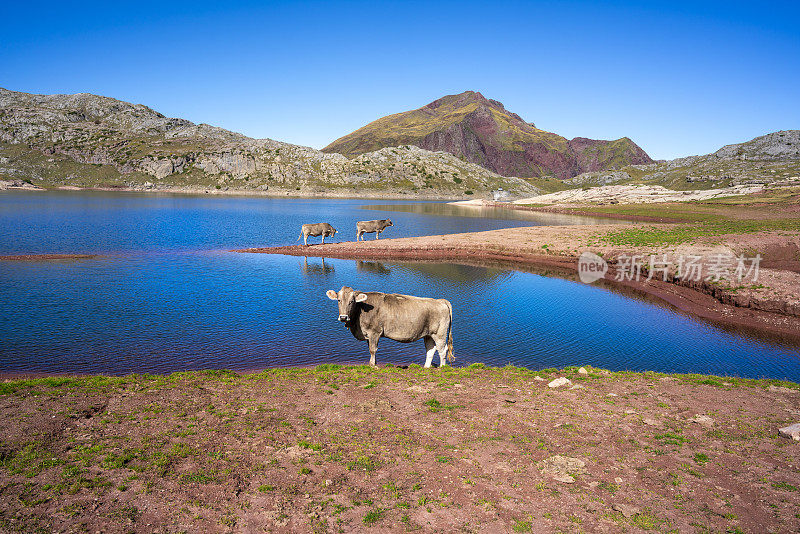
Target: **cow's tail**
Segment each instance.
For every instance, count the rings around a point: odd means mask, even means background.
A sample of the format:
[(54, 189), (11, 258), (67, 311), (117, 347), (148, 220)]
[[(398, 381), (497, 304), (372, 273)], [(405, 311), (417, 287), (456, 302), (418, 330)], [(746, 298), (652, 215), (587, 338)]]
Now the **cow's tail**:
[(296, 241), (298, 241), (302, 238), (303, 234), (302, 232), (301, 232)]
[(447, 354), (446, 360), (450, 362), (455, 360), (453, 348), (453, 340), (452, 335), (453, 323), (452, 319), (453, 315), (452, 304), (448, 301), (446, 301), (450, 312), (450, 325), (448, 337)]

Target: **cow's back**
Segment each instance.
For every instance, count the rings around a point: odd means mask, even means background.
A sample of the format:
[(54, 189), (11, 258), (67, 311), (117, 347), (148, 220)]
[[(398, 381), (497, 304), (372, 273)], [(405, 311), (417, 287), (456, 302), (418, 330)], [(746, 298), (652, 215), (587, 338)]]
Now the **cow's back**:
[(386, 228), (387, 224), (386, 220), (372, 220), (368, 221), (357, 221), (357, 230), (360, 230), (368, 232), (374, 232), (378, 230), (382, 230)]
[(362, 304), (359, 319), (359, 327), (364, 336), (381, 335), (400, 341), (415, 341), (423, 337), (448, 329), (451, 315), (449, 302), (443, 299), (436, 299), (397, 294), (389, 294), (377, 292), (368, 292), (366, 301)]
[(333, 230), (332, 226), (328, 223), (316, 223), (312, 224), (303, 224), (301, 228), (303, 233), (310, 235), (317, 236), (322, 235), (322, 233), (330, 234)]

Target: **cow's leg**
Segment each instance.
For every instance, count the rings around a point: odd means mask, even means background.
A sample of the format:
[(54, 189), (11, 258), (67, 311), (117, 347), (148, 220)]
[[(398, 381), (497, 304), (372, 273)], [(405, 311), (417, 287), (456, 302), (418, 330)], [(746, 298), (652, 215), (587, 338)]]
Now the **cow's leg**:
[(322, 243), (324, 246), (324, 243), (326, 235), (324, 232), (322, 235)]
[(446, 366), (446, 359), (448, 347), (447, 348), (446, 335), (441, 340), (437, 340), (436, 345), (436, 349), (439, 355), (439, 367), (443, 367)]
[(375, 336), (368, 339), (370, 355), (370, 366), (375, 367), (376, 365), (376, 353), (378, 344), (379, 336)]
[(307, 246), (308, 246), (307, 239), (308, 235), (307, 234), (303, 234), (304, 241), (304, 245)]
[(376, 240), (380, 238), (379, 237), (380, 231), (376, 231)]
[(436, 348), (434, 341), (430, 336), (424, 337), (424, 341), (426, 349), (426, 361), (424, 367), (427, 368), (431, 368), (432, 362)]

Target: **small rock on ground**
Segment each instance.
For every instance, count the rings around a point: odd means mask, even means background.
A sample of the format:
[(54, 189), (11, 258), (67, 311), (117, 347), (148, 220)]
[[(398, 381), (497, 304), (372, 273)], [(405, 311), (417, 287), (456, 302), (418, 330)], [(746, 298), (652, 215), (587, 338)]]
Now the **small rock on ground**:
[(699, 414), (687, 420), (690, 422), (694, 422), (706, 428), (710, 428), (714, 425), (714, 421), (710, 416)]
[(796, 441), (800, 441), (800, 423), (795, 423), (795, 424), (779, 429), (779, 433), (783, 436)]
[(550, 477), (557, 481), (565, 483), (575, 483), (574, 476), (586, 473), (585, 462), (579, 459), (557, 455), (545, 459), (542, 463), (541, 471), (544, 476)]
[(624, 517), (629, 518), (639, 513), (639, 508), (627, 504), (617, 503), (612, 506), (612, 509), (621, 513)]
[(572, 384), (570, 380), (564, 377), (560, 377), (552, 381), (548, 384), (548, 387), (552, 388), (556, 388), (561, 386), (570, 385)]

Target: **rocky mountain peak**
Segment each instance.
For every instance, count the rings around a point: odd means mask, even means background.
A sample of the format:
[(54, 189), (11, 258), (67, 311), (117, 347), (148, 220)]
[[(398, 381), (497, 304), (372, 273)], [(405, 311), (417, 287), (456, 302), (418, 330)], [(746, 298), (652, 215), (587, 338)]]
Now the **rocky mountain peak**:
[(653, 162), (648, 155), (628, 138), (608, 141), (579, 138), (570, 141), (554, 133), (544, 131), (509, 110), (499, 101), (487, 98), (478, 91), (466, 91), (459, 94), (444, 96), (418, 109), (383, 117), (335, 141), (323, 149), (324, 152), (337, 152), (348, 156), (352, 156), (390, 146), (413, 145), (433, 151), (443, 151), (480, 165), (501, 175), (524, 177), (553, 176), (565, 179), (587, 171), (615, 169), (628, 164), (644, 164)]

